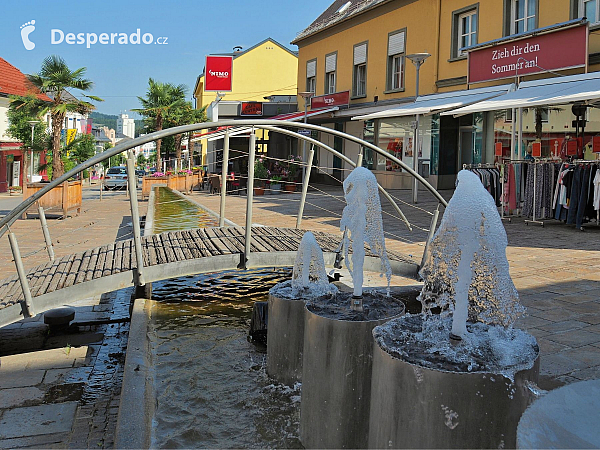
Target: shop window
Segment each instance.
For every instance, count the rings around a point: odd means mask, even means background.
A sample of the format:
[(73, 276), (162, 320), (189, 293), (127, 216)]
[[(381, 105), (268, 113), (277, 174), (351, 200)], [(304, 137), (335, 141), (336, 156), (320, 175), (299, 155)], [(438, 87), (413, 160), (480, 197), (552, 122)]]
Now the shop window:
[(510, 34), (515, 34), (530, 31), (536, 28), (537, 24), (537, 14), (538, 0), (510, 0)]
[(453, 11), (452, 16), (452, 32), (451, 55), (451, 60), (456, 59), (461, 59), (466, 57), (466, 53), (462, 52), (461, 48), (472, 46), (478, 43), (478, 3)]
[(599, 12), (600, 4), (600, 0), (579, 0), (579, 17), (586, 17), (590, 23), (596, 23), (600, 22), (600, 10)]
[[(375, 153), (371, 148), (363, 146), (362, 148), (363, 158), (363, 166), (371, 170), (375, 169), (376, 164), (376, 157)], [(375, 141), (375, 120), (367, 120), (364, 122), (363, 133), (363, 140), (374, 145)]]
[(367, 43), (362, 43), (354, 46), (353, 71), (353, 97), (357, 98), (366, 96), (366, 87), (367, 65)]
[(327, 94), (336, 93), (336, 81), (337, 59), (337, 53), (334, 53), (326, 55), (325, 60), (325, 93)]
[(317, 59), (312, 59), (314, 60), (307, 61), (306, 76), (307, 78), (306, 87), (306, 91), (316, 93), (316, 73)]
[(387, 91), (398, 91), (404, 89), (405, 52), (405, 30), (389, 33), (388, 40), (387, 81)]

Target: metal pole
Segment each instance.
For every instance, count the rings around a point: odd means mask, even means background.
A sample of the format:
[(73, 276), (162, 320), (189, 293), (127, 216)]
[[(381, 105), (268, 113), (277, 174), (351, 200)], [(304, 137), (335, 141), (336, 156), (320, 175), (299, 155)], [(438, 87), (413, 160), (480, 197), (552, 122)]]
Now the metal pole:
[(512, 119), (511, 128), (511, 141), (510, 145), (511, 151), (511, 155), (510, 159), (511, 161), (515, 159), (515, 140), (516, 123), (517, 119), (516, 115), (516, 111), (513, 107), (511, 110)]
[(50, 260), (54, 262), (55, 258), (53, 247), (51, 240), (49, 231), (43, 207), (38, 203), (38, 211), (40, 220), (45, 241), (47, 250)]
[(354, 167), (362, 167), (363, 161), (363, 153), (361, 152), (358, 154), (356, 166)]
[(308, 166), (306, 170), (306, 175), (303, 180), (302, 192), (301, 197), (300, 206), (297, 218), (296, 229), (300, 229), (304, 209), (305, 203), (309, 182), (314, 154), (314, 146), (311, 146), (309, 154)]
[[(419, 113), (416, 116), (416, 121), (414, 133), (413, 156), (413, 170), (418, 173), (418, 162), (419, 140)], [(416, 79), (415, 102), (418, 98), (419, 94), (419, 82), (420, 68), (421, 62), (416, 62)], [(413, 203), (416, 204), (418, 200), (418, 180), (415, 178), (413, 178)]]
[(13, 232), (9, 230), (8, 236), (15, 264), (24, 296), (24, 301), (21, 305), (24, 318), (31, 317), (34, 315), (31, 292), (23, 265), (16, 237)]
[(100, 179), (100, 184), (99, 182), (100, 188), (100, 194), (99, 196), (101, 202), (103, 198), (104, 182), (104, 173), (103, 173)]
[(223, 160), (222, 165), (221, 188), (220, 208), (219, 217), (219, 226), (224, 227), (225, 217), (226, 188), (226, 187), (229, 153), (229, 133), (226, 131), (224, 139)]
[[(304, 98), (304, 124), (308, 123), (307, 122), (307, 106), (308, 100)], [(302, 160), (306, 162), (306, 142), (307, 141), (303, 140), (302, 155)], [(306, 176), (306, 166), (303, 166), (303, 181)]]
[(439, 217), (440, 203), (438, 203), (437, 207), (433, 215), (432, 220), (429, 231), (428, 236), (423, 254), (420, 266), (420, 268), (424, 267), (426, 262), (428, 249), (433, 238)]
[(522, 159), (522, 153), (523, 131), (523, 109), (522, 107), (518, 108), (519, 124), (518, 133), (517, 154), (517, 158), (515, 159)]
[(131, 209), (133, 228), (137, 272), (137, 276), (135, 282), (136, 286), (144, 285), (142, 272), (144, 267), (141, 240), (140, 222), (137, 195), (137, 184), (135, 180), (134, 155), (131, 149), (128, 153), (127, 163), (128, 181), (128, 189)]
[(252, 204), (253, 198), (254, 176), (255, 148), (256, 136), (253, 128), (250, 135), (249, 144), (248, 176), (247, 185), (247, 201), (246, 220), (245, 239), (244, 262), (244, 266), (245, 266), (250, 256), (251, 248), (251, 237), (252, 215)]
[(34, 135), (34, 130), (35, 124), (31, 124), (31, 139), (30, 160), (30, 166), (29, 170), (30, 174), (29, 182), (33, 183), (33, 155)]

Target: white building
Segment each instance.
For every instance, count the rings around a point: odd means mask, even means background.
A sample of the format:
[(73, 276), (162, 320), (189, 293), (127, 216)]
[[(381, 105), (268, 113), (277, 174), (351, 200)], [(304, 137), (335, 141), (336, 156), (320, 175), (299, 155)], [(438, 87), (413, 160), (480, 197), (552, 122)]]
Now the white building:
[(128, 117), (128, 115), (122, 113), (117, 120), (117, 131), (116, 129), (117, 135), (122, 134), (131, 138), (135, 138), (135, 123), (134, 119)]

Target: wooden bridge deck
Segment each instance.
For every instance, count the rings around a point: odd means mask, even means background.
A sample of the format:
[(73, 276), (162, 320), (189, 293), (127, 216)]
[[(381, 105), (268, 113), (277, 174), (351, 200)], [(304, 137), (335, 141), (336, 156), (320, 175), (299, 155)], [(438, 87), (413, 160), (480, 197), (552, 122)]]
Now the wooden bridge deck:
[[(34, 301), (36, 297), (90, 281), (133, 270), (136, 266), (133, 238), (94, 248), (83, 252), (66, 256), (28, 270), (27, 276)], [(245, 227), (224, 227), (195, 229), (151, 235), (142, 238), (144, 265), (146, 267), (225, 255), (243, 254), (245, 246)], [(300, 241), (307, 230), (258, 226), (252, 228), (251, 251), (255, 253), (297, 252)], [(16, 274), (11, 277), (0, 281), (0, 310), (24, 300), (19, 280)], [(338, 249), (341, 238), (327, 233), (313, 232), (319, 244), (324, 252), (334, 252)], [(389, 260), (410, 263), (407, 258), (395, 252), (388, 252)]]

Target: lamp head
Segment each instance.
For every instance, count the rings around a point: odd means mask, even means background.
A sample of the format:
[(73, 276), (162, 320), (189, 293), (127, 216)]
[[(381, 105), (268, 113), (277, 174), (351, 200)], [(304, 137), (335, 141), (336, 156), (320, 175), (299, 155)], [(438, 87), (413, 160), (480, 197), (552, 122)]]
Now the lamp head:
[(32, 127), (33, 127), (37, 124), (41, 122), (38, 120), (31, 120), (26, 122), (31, 126)]
[(315, 94), (312, 92), (299, 92), (298, 95), (299, 95), (305, 100), (307, 100), (311, 98)]
[(431, 54), (427, 53), (416, 53), (412, 54), (406, 55), (406, 58), (410, 59), (415, 65), (419, 65), (423, 63), (427, 58), (431, 56)]

